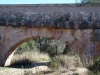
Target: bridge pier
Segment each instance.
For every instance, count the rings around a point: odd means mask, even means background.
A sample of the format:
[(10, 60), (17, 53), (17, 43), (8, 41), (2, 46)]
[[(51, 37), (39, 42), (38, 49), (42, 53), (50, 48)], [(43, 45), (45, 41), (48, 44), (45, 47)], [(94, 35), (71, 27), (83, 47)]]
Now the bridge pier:
[(0, 57), (0, 67), (4, 67), (5, 63), (6, 60), (2, 57)]

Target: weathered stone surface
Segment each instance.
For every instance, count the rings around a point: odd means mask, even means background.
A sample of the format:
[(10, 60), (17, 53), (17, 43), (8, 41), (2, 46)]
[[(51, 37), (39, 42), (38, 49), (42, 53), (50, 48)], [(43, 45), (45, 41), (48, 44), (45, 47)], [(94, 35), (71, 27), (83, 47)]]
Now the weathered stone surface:
[(15, 6), (11, 5), (0, 5), (1, 6), (0, 9), (1, 10), (0, 13), (0, 26), (5, 26), (22, 27), (30, 27), (28, 28), (37, 27), (49, 27), (62, 28), (79, 29), (92, 29), (90, 28), (96, 29), (100, 29), (100, 15), (99, 11), (100, 9), (97, 5), (93, 6), (91, 5), (81, 6), (77, 7), (76, 5), (72, 6), (68, 5), (42, 5), (44, 6), (38, 5), (13, 5)]
[[(30, 38), (31, 37), (32, 39), (32, 30), (28, 28), (26, 29), (24, 29), (26, 30), (21, 32), (22, 34), (25, 33), (26, 37), (26, 38)], [(20, 35), (21, 35), (21, 34), (20, 33)], [(20, 36), (19, 35), (19, 37), (20, 37)]]
[(84, 43), (83, 36), (83, 31), (81, 30), (73, 30), (73, 36), (77, 38), (80, 42)]
[(69, 46), (71, 46), (77, 41), (77, 37), (76, 39), (73, 35), (70, 35), (66, 42), (66, 44), (67, 42)]
[[(77, 40), (72, 46), (73, 49), (78, 52), (78, 51), (82, 51), (81, 48), (83, 48), (84, 44), (79, 40)], [(81, 52), (80, 56), (82, 54)]]
[[(45, 12), (45, 13), (42, 14), (40, 13), (37, 14), (37, 17), (35, 17), (35, 14), (30, 14), (31, 16), (26, 15), (28, 14), (24, 15), (21, 13), (17, 13), (16, 15), (16, 12), (13, 16), (13, 17), (9, 17), (8, 19), (10, 20), (8, 22), (7, 17), (3, 18), (3, 21), (1, 17), (3, 16), (0, 16), (0, 25), (5, 26), (13, 26), (20, 27), (18, 26), (23, 27), (23, 26), (26, 27), (31, 27), (29, 28), (33, 27), (37, 27), (41, 26), (42, 28), (42, 26), (46, 27), (50, 27), (63, 28), (70, 28), (74, 29), (77, 24), (77, 28), (80, 29), (92, 29), (90, 28), (98, 29), (100, 28), (99, 21), (99, 20), (94, 21), (96, 20), (89, 20), (88, 15), (87, 16), (88, 19), (86, 20), (82, 19), (81, 22), (79, 17), (79, 19), (77, 18), (74, 19), (73, 17), (73, 20), (70, 18), (71, 14), (67, 15), (68, 13), (66, 12), (65, 14), (61, 14), (57, 12), (55, 14), (57, 13), (59, 15), (54, 16), (54, 13), (49, 13), (49, 14)], [(11, 14), (8, 16), (12, 16), (13, 15)], [(13, 18), (15, 15), (16, 17), (17, 18)], [(21, 14), (19, 17), (18, 14)], [(7, 13), (4, 14), (7, 15)], [(30, 12), (33, 13), (35, 12)], [(83, 13), (86, 14), (88, 13)], [(21, 19), (20, 17), (21, 15)]]
[(5, 64), (5, 60), (2, 58), (0, 58), (0, 65), (2, 68)]
[(55, 29), (53, 36), (53, 38), (59, 40), (62, 35), (62, 30), (60, 29)]
[(7, 34), (11, 33), (10, 27), (3, 26), (5, 27), (1, 26), (0, 27), (0, 33), (6, 33)]
[(48, 28), (48, 30), (46, 36), (46, 37), (50, 38), (54, 38), (53, 37), (55, 30), (54, 28)]
[(94, 32), (94, 36), (93, 37), (95, 41), (99, 41), (100, 43), (100, 30), (99, 29), (95, 29)]
[(48, 36), (47, 35), (48, 29), (46, 28), (41, 28), (37, 29), (39, 30), (39, 36), (44, 37)]
[(89, 43), (93, 42), (93, 35), (83, 34), (82, 37), (84, 43)]
[(39, 29), (37, 28), (33, 28), (31, 29), (32, 31), (32, 37), (34, 38), (39, 36)]
[(64, 30), (66, 29), (62, 30), (62, 34), (59, 40), (63, 42), (66, 42), (71, 35), (71, 30), (68, 29)]

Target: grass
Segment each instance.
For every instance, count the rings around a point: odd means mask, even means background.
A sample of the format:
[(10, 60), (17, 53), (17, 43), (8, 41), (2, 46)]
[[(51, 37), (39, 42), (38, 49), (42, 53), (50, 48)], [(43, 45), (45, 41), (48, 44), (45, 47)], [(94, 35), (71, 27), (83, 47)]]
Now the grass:
[(60, 55), (56, 56), (57, 59), (58, 60), (62, 67), (64, 67), (68, 68), (73, 66), (74, 67), (82, 67), (82, 63), (80, 61), (79, 57), (77, 55), (73, 56), (63, 55)]
[(15, 54), (12, 59), (11, 64), (11, 66), (15, 66), (19, 67), (19, 64), (21, 68), (22, 67), (25, 65), (28, 65), (26, 66), (30, 65), (35, 62), (50, 62), (51, 64), (52, 65), (49, 64), (50, 69), (51, 67), (54, 68), (59, 68), (61, 65), (61, 67), (65, 67), (68, 68), (73, 66), (74, 67), (81, 67), (82, 65), (78, 56), (77, 55), (73, 56), (63, 55), (56, 55), (56, 56), (52, 58), (51, 56), (51, 59), (47, 53), (41, 53), (37, 51), (32, 52), (33, 51), (28, 52), (25, 52), (21, 54)]
[(48, 67), (54, 70), (59, 70), (57, 69), (63, 68), (67, 69), (71, 67), (75, 68), (80, 67), (82, 67), (82, 65), (78, 56), (77, 55), (73, 56), (63, 55), (58, 55), (56, 56), (51, 58), (50, 62), (48, 63)]
[(45, 53), (46, 54), (42, 53), (36, 51), (34, 52), (25, 52), (21, 54), (15, 54), (12, 59), (11, 64), (10, 66), (13, 67), (17, 67), (21, 68), (26, 67), (24, 68), (28, 67), (32, 67), (30, 65), (35, 62), (48, 62), (50, 59), (49, 55)]
[[(73, 72), (72, 75), (78, 75), (80, 74), (76, 73), (77, 67), (82, 67), (82, 65), (78, 56), (77, 55), (73, 56), (63, 55), (57, 55), (54, 57), (50, 58), (48, 54), (41, 53), (36, 51), (32, 52), (33, 51), (29, 52), (25, 52), (21, 54), (15, 54), (12, 59), (11, 64), (12, 67), (14, 67), (14, 68), (6, 68), (5, 70), (0, 70), (3, 72), (0, 72), (0, 75), (6, 72), (8, 75), (12, 75), (14, 72), (14, 75), (60, 75), (58, 74), (63, 75), (69, 75), (70, 72)], [(32, 67), (31, 64), (35, 62), (47, 62), (49, 61), (48, 67), (50, 68), (44, 70), (40, 70), (46, 67), (43, 66), (41, 69), (37, 67)], [(16, 70), (15, 72), (15, 68), (16, 67), (17, 67)], [(70, 68), (71, 67), (73, 68)], [(18, 68), (20, 69), (17, 69)]]
[(60, 64), (58, 60), (54, 57), (52, 57), (50, 61), (47, 65), (47, 66), (53, 70), (58, 70), (60, 68)]

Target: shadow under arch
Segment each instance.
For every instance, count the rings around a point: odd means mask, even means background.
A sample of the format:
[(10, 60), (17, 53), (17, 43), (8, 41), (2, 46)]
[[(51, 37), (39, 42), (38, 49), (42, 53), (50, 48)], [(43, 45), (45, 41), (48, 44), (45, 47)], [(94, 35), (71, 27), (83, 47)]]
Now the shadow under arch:
[[(62, 29), (52, 28), (41, 27), (27, 28), (14, 28), (13, 30), (13, 26), (11, 29), (12, 33), (10, 37), (8, 37), (4, 43), (5, 47), (6, 45), (6, 43), (10, 42), (6, 48), (4, 54), (5, 57), (3, 58), (5, 59), (4, 63), (2, 64), (6, 66), (7, 64), (5, 65), (5, 62), (8, 62), (5, 60), (8, 60), (7, 58), (9, 57), (12, 52), (13, 54), (13, 52), (18, 46), (27, 41), (33, 38), (42, 37), (52, 38), (58, 40), (62, 41), (63, 42), (68, 44), (71, 48), (75, 50), (76, 53), (80, 58), (83, 63), (88, 61), (84, 61), (86, 60), (86, 58), (88, 59), (87, 60), (91, 58), (92, 58), (92, 57), (87, 58), (87, 56), (86, 54), (86, 57), (84, 56), (85, 52), (84, 41), (84, 37), (82, 37), (82, 31), (80, 30), (75, 31), (72, 29), (64, 29), (60, 28)], [(79, 35), (76, 34), (80, 33), (79, 34)]]

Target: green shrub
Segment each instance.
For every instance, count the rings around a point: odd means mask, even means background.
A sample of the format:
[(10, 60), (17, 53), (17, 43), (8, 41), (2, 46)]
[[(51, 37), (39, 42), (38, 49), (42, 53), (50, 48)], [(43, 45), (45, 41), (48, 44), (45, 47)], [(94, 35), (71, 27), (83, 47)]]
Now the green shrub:
[(48, 64), (47, 62), (47, 66), (52, 69), (54, 70), (58, 70), (60, 68), (60, 64), (58, 60), (54, 57), (53, 56)]
[(88, 75), (95, 75), (95, 73), (91, 71), (88, 71)]
[(96, 72), (90, 71), (88, 71), (88, 75), (100, 75), (100, 72), (94, 73)]
[(90, 71), (96, 72), (94, 73), (100, 72), (100, 58), (99, 58), (95, 61), (93, 62), (95, 63), (88, 68)]
[(42, 49), (44, 53), (48, 53), (50, 57), (54, 57), (55, 53), (55, 51), (54, 47), (53, 47), (48, 44), (44, 44), (42, 47)]
[(73, 73), (73, 75), (80, 75), (77, 73)]
[(94, 60), (94, 64), (88, 67), (88, 68), (90, 71), (89, 70), (88, 75), (100, 75), (100, 56), (95, 62)]
[(83, 66), (82, 65), (78, 56), (74, 56), (62, 55), (57, 55), (56, 58), (59, 62), (61, 66), (62, 67), (66, 67), (67, 68), (72, 66), (77, 67)]

